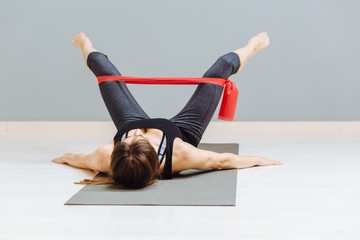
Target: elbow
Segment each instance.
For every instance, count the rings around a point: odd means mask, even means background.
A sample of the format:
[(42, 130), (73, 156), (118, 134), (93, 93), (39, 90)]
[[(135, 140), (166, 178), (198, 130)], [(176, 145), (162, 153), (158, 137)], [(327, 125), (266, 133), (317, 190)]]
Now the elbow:
[(237, 168), (233, 158), (233, 154), (229, 153), (222, 153), (221, 156), (219, 163), (219, 170), (224, 169), (233, 169)]
[(221, 153), (223, 154), (219, 154), (219, 158), (216, 165), (217, 165), (216, 169), (219, 170), (226, 169), (228, 168), (227, 164), (228, 166), (227, 156), (226, 158), (226, 153)]

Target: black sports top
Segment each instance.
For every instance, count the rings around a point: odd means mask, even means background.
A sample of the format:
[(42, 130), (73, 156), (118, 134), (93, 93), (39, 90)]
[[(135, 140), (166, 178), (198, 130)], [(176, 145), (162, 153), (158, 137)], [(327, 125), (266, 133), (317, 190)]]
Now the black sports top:
[(165, 179), (172, 179), (172, 163), (173, 143), (174, 139), (178, 136), (182, 140), (182, 135), (180, 130), (178, 126), (169, 120), (161, 118), (155, 118), (153, 119), (146, 119), (126, 122), (122, 126), (118, 131), (114, 138), (114, 144), (122, 141), (126, 138), (129, 131), (134, 129), (141, 128), (154, 128), (163, 131), (163, 137), (161, 141), (158, 154), (160, 163), (160, 165), (163, 160), (163, 158), (166, 154), (166, 159), (165, 164), (164, 171), (161, 176)]

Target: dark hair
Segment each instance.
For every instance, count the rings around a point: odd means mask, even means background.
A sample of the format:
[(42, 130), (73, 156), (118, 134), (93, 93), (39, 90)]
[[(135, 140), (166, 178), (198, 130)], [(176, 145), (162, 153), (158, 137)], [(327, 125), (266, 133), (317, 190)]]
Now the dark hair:
[(149, 142), (143, 139), (134, 139), (130, 144), (123, 142), (119, 142), (115, 144), (114, 149), (111, 156), (111, 166), (110, 164), (111, 172), (110, 174), (117, 183), (122, 184), (126, 187), (131, 188), (141, 188), (156, 182), (159, 177), (159, 163), (157, 154), (155, 150)]

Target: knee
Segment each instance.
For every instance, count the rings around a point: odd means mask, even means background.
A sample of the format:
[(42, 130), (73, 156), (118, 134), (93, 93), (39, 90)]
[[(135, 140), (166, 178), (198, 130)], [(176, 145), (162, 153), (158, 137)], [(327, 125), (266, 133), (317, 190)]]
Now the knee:
[(232, 74), (236, 73), (240, 66), (241, 65), (239, 56), (235, 53), (234, 52), (230, 52), (224, 55), (219, 58), (218, 57), (219, 64), (223, 66), (224, 67), (231, 68), (232, 70)]
[(232, 66), (234, 62), (234, 57), (231, 53), (227, 53), (229, 54), (226, 54), (222, 56), (217, 59), (217, 63), (223, 66)]
[(90, 69), (93, 65), (98, 65), (104, 62), (104, 61), (108, 61), (108, 59), (106, 55), (102, 53), (98, 52), (92, 52), (88, 55), (87, 60), (87, 65)]
[(87, 65), (92, 72), (97, 76), (110, 75), (121, 75), (114, 65), (110, 62), (108, 58), (105, 54), (98, 52), (93, 52), (89, 54), (87, 61)]
[(239, 69), (241, 65), (240, 59), (238, 55), (239, 54), (233, 53), (235, 52), (231, 52), (224, 55), (219, 58), (225, 68), (226, 66), (229, 71), (230, 71), (230, 75), (235, 74)]
[(227, 78), (231, 75), (237, 72), (237, 71), (240, 66), (240, 64), (237, 53), (230, 52), (218, 58), (217, 60), (210, 69), (206, 72), (204, 77), (212, 77)]

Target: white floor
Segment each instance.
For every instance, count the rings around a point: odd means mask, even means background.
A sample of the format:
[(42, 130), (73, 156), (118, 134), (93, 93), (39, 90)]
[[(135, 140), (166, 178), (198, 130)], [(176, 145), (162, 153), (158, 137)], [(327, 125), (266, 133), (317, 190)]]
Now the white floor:
[(61, 155), (66, 152), (89, 152), (99, 145), (110, 141), (115, 132), (111, 122), (0, 122), (0, 239), (114, 239), (216, 239), (345, 239), (360, 239), (360, 122), (235, 122), (231, 123), (212, 122), (202, 142), (238, 142), (240, 146), (240, 155), (258, 155), (280, 160), (284, 162), (284, 166), (259, 167), (239, 170), (236, 207), (180, 207), (158, 206), (63, 206), (64, 202), (83, 187), (72, 183), (86, 177), (93, 177), (95, 173), (52, 163), (51, 159)]

